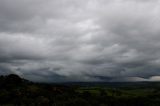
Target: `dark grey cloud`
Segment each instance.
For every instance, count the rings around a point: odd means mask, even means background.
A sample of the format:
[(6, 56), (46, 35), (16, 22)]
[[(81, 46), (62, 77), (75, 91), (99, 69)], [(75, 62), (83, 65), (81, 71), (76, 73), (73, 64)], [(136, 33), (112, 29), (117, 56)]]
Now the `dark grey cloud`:
[(31, 80), (38, 81), (60, 82), (63, 81), (137, 81), (156, 81), (160, 80), (160, 42), (159, 44), (160, 36), (160, 13), (159, 0), (86, 0), (77, 1), (73, 0), (1, 0), (0, 3), (0, 74), (4, 74), (15, 73)]

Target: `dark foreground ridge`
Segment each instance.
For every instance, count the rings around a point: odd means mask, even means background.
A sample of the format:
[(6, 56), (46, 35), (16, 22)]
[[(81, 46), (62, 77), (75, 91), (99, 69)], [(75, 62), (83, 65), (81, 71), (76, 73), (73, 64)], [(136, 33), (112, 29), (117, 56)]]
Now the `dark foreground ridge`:
[(5, 76), (0, 76), (0, 106), (160, 106), (160, 83), (158, 82), (148, 82), (130, 83), (124, 82), (126, 83), (120, 82), (122, 83), (104, 83), (106, 82), (100, 83), (93, 83), (95, 82), (89, 83), (80, 82), (78, 83), (70, 83), (52, 84), (34, 83), (19, 77), (19, 76), (12, 74), (11, 75)]

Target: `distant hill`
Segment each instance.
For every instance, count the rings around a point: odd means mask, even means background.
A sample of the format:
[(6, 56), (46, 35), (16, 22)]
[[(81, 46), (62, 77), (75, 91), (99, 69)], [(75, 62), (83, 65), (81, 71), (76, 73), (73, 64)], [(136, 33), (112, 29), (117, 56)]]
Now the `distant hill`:
[(10, 75), (4, 76), (0, 76), (0, 88), (8, 88), (8, 89), (20, 86), (23, 86), (27, 84), (31, 83), (31, 82), (18, 76), (19, 75), (11, 74)]
[(118, 88), (122, 88), (125, 87), (123, 88), (129, 87), (133, 88), (136, 87), (137, 89), (137, 87), (141, 88), (152, 87), (150, 88), (155, 87), (160, 87), (160, 82), (68, 82), (64, 83), (61, 84), (65, 85), (67, 85), (71, 86), (69, 85), (76, 86), (89, 86), (87, 87), (92, 86), (107, 87)]

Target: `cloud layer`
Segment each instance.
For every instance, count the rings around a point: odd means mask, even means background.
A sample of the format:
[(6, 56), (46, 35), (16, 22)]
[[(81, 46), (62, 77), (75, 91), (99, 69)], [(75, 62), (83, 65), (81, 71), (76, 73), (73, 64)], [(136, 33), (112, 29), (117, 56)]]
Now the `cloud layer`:
[(38, 81), (60, 82), (63, 81), (115, 81), (119, 80), (126, 81), (160, 81), (160, 17), (160, 0), (78, 0), (11, 0), (1, 0), (0, 3), (0, 74), (4, 74), (15, 73), (31, 80)]

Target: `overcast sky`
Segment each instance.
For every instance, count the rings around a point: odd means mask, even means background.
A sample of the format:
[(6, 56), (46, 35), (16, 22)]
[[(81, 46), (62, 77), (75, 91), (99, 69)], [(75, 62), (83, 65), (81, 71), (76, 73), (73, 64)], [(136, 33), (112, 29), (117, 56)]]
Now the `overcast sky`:
[(33, 81), (53, 82), (76, 81), (160, 81), (160, 0), (0, 0), (0, 75), (4, 75), (12, 73), (16, 74)]

